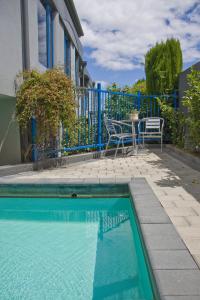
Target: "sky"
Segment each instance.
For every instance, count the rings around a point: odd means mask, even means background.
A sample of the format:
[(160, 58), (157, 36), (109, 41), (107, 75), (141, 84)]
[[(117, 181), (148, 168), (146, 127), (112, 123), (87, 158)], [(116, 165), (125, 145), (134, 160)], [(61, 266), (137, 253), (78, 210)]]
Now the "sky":
[(200, 0), (118, 0), (74, 0), (75, 5), (83, 27), (84, 35), (81, 39), (84, 49), (84, 58), (88, 63), (88, 70), (93, 80), (100, 82), (104, 85), (116, 82), (121, 85), (132, 84), (138, 80), (145, 77), (144, 68), (144, 57), (146, 53), (156, 42), (160, 42), (172, 37), (180, 39), (183, 55), (183, 59), (184, 65), (183, 70), (200, 60)]

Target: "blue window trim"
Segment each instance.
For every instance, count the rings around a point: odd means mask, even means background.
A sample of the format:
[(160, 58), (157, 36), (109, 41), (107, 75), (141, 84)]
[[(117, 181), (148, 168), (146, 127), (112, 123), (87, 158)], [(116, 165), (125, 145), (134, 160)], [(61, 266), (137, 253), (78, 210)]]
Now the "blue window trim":
[(70, 43), (69, 39), (66, 34), (65, 32), (64, 35), (64, 66), (65, 72), (67, 76), (70, 76), (71, 71), (70, 60)]

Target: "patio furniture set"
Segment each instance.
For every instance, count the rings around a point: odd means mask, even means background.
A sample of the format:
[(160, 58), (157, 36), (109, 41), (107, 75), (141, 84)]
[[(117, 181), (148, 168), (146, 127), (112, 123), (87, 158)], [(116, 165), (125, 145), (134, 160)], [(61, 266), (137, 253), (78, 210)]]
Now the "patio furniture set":
[[(145, 145), (145, 140), (156, 139), (160, 140), (161, 148), (161, 153), (163, 146), (163, 137), (164, 119), (159, 117), (152, 117), (135, 120), (134, 119), (126, 120), (120, 120), (108, 119), (105, 115), (104, 120), (105, 125), (108, 135), (108, 141), (106, 146), (105, 153), (106, 153), (110, 144), (113, 143), (117, 144), (115, 155), (116, 158), (120, 145), (122, 145), (122, 150), (125, 154), (125, 144), (132, 143), (131, 151), (129, 151), (126, 153), (138, 154), (138, 148), (140, 147), (143, 149)], [(123, 129), (126, 128), (126, 130)]]

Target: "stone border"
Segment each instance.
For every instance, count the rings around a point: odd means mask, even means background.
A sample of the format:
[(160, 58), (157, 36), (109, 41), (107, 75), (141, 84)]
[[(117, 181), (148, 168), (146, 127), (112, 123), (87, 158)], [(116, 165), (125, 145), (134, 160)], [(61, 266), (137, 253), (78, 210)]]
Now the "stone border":
[(133, 203), (135, 207), (140, 225), (144, 241), (148, 251), (149, 258), (159, 292), (162, 300), (200, 300), (200, 271), (196, 263), (175, 228), (158, 199), (147, 182), (145, 178), (136, 178), (128, 184), (133, 198)]
[[(119, 184), (128, 185), (132, 198), (134, 207), (137, 213), (137, 217), (146, 249), (147, 249), (147, 257), (150, 262), (150, 271), (152, 270), (156, 285), (160, 295), (161, 300), (200, 300), (200, 270), (197, 265), (165, 211), (158, 199), (147, 182), (145, 178), (135, 178), (128, 182), (118, 180)], [(77, 186), (92, 184), (93, 188), (97, 183), (99, 187), (106, 185), (99, 183), (98, 178), (92, 181), (87, 179), (77, 180), (72, 179), (70, 180), (64, 179), (49, 179), (37, 181), (34, 182), (33, 186), (39, 184), (67, 184)], [(115, 179), (110, 178), (106, 184), (116, 184)], [(30, 183), (24, 179), (23, 184)], [(16, 185), (23, 182), (15, 182)]]
[(198, 171), (200, 171), (200, 158), (190, 153), (176, 147), (172, 145), (166, 145), (166, 150), (168, 154), (172, 156), (181, 161), (190, 167)]

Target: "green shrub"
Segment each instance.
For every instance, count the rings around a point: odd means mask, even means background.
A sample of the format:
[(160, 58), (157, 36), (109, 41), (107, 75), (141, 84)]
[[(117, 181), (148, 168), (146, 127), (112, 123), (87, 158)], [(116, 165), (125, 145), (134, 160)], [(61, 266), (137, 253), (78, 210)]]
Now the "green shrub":
[(40, 74), (38, 71), (34, 70), (24, 72), (19, 75), (23, 77), (23, 82), (18, 91), (17, 92), (17, 99), (16, 110), (18, 122), (22, 128), (26, 128), (31, 118), (35, 117), (37, 124), (37, 139), (39, 143), (46, 141), (51, 137), (56, 138), (60, 124), (61, 122), (68, 131), (72, 131), (76, 118), (76, 108), (74, 88), (71, 80), (59, 69), (52, 69)]
[(199, 151), (200, 147), (200, 71), (199, 71), (192, 69), (191, 73), (189, 74), (188, 75), (188, 89), (186, 90), (183, 103), (185, 107), (186, 107), (188, 111), (187, 116), (187, 122), (189, 130), (189, 136), (193, 144), (194, 149)]

